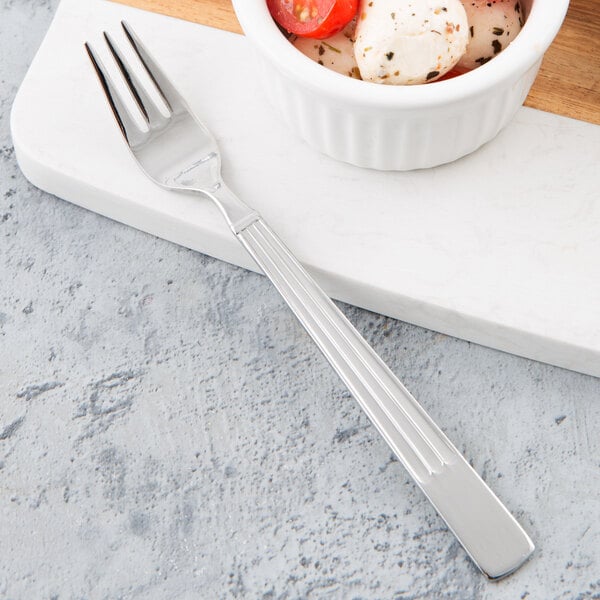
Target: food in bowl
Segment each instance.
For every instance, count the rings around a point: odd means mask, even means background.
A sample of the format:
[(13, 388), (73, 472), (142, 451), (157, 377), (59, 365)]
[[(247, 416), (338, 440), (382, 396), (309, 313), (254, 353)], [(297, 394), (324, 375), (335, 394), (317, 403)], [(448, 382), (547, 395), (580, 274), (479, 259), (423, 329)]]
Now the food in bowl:
[(345, 28), (355, 17), (359, 4), (359, 0), (267, 0), (269, 11), (280, 26), (290, 33), (317, 39), (323, 39), (335, 34)]
[(360, 0), (267, 0), (272, 16), (284, 30), (292, 34), (290, 41), (303, 53), (320, 64), (339, 73), (372, 82), (393, 85), (409, 85), (429, 83), (445, 78), (454, 69), (453, 76), (472, 70), (488, 62), (508, 46), (523, 26), (523, 16), (519, 0)]
[(294, 35), (290, 36), (290, 42), (304, 54), (319, 64), (324, 66), (331, 70), (358, 79), (362, 79), (355, 56), (354, 49), (355, 19), (340, 32), (332, 36), (325, 40), (320, 40)]
[[(310, 40), (317, 45), (316, 61), (310, 60), (291, 44), (271, 15), (266, 0), (232, 0), (236, 14), (249, 43), (256, 52), (256, 74), (267, 101), (289, 130), (326, 155), (357, 166), (383, 170), (407, 170), (428, 168), (453, 161), (473, 152), (496, 136), (511, 120), (524, 101), (539, 69), (543, 56), (562, 25), (570, 0), (521, 0), (520, 7), (526, 21), (520, 33), (491, 60), (482, 66), (444, 81), (419, 85), (380, 85), (342, 76), (318, 64), (318, 40)], [(323, 46), (322, 62), (327, 66), (325, 59), (338, 53)], [(457, 72), (455, 67), (444, 79)]]
[(397, 85), (421, 84), (434, 81), (452, 69), (465, 52), (468, 44), (468, 25), (465, 11), (460, 0), (368, 0), (362, 4), (356, 30), (355, 55), (362, 79), (370, 82)]
[(508, 46), (520, 31), (524, 23), (524, 17), (520, 0), (462, 0), (470, 27), (470, 40), (466, 51), (459, 61), (457, 67), (464, 71), (472, 70), (488, 62)]

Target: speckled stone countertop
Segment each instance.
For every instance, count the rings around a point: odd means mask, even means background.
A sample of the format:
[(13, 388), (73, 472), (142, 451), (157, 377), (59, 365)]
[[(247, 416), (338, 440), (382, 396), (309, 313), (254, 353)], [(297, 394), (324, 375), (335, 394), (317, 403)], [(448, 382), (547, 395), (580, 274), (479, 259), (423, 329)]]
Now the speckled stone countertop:
[(600, 597), (600, 380), (476, 346), (344, 305), (347, 314), (524, 525), (539, 548), (531, 561), (512, 577), (494, 585), (481, 577), (265, 279), (162, 241), (72, 206), (33, 188), (18, 171), (8, 130), (11, 102), (57, 5), (57, 0), (0, 0), (0, 598), (16, 599), (221, 598), (303, 599), (316, 598), (579, 599)]

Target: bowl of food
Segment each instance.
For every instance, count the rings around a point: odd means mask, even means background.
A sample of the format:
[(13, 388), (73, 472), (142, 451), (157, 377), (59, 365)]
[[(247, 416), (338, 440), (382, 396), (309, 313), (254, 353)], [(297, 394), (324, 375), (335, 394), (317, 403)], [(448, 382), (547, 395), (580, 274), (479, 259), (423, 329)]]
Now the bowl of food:
[(257, 51), (260, 75), (267, 97), (291, 130), (322, 152), (334, 158), (359, 166), (383, 170), (407, 170), (432, 167), (466, 156), (496, 136), (523, 103), (536, 76), (544, 54), (564, 20), (570, 0), (233, 0), (234, 9), (244, 32)]

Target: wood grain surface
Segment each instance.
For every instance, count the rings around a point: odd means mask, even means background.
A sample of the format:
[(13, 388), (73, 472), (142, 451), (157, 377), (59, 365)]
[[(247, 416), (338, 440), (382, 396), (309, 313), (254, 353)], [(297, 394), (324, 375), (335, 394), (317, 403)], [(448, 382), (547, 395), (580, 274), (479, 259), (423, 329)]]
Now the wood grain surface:
[[(541, 70), (525, 104), (531, 107), (594, 123), (600, 124), (600, 28), (600, 0), (572, 0), (564, 25), (545, 57)], [(230, 0), (114, 0), (124, 4), (230, 31), (241, 33), (241, 29), (233, 11)]]

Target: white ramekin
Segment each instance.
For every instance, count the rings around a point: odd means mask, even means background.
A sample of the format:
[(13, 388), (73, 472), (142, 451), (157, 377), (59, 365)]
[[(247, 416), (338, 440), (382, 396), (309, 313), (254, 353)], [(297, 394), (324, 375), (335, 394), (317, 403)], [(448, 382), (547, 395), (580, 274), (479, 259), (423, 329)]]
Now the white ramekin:
[(509, 47), (491, 61), (473, 71), (450, 80), (415, 86), (386, 86), (353, 79), (331, 71), (310, 60), (289, 43), (272, 20), (264, 0), (233, 0), (235, 11), (245, 33), (258, 51), (264, 88), (272, 104), (292, 130), (322, 152), (337, 159), (360, 166), (384, 170), (406, 170), (431, 167), (455, 160), (473, 151), (493, 138), (507, 124), (524, 101), (539, 69), (543, 55), (561, 26), (570, 0), (522, 0), (527, 18), (523, 29)]

